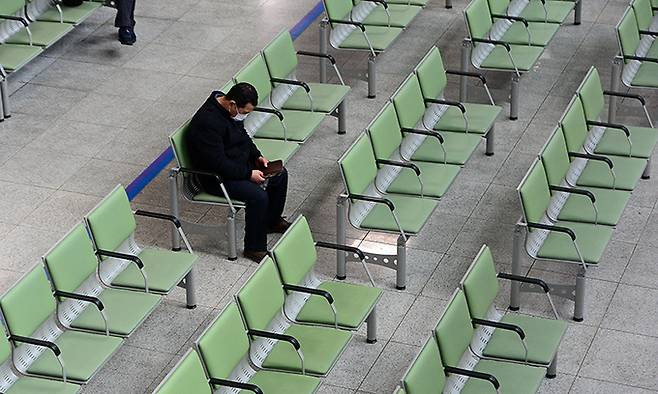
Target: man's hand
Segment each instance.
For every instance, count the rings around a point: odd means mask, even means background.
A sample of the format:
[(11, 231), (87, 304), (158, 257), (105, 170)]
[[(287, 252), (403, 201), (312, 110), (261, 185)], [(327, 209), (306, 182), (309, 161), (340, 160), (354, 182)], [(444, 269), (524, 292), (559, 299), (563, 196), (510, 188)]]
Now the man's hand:
[(257, 165), (264, 167), (267, 167), (269, 162), (265, 157), (260, 156), (257, 160)]
[(265, 179), (263, 175), (263, 172), (259, 170), (252, 170), (250, 180), (255, 183), (258, 184), (264, 183)]

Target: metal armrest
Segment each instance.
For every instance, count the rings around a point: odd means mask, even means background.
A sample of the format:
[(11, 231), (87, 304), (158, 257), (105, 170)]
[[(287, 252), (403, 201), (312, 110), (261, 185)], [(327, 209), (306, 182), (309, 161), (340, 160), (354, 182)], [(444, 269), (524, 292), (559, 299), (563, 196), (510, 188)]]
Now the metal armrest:
[(555, 319), (560, 319), (560, 316), (554, 304), (550, 294), (550, 288), (547, 283), (540, 279), (530, 277), (515, 275), (507, 273), (498, 273), (497, 276), (498, 278), (505, 279), (512, 281), (521, 282), (531, 284), (538, 286), (543, 290), (546, 295), (550, 305), (554, 313)]
[(420, 177), (421, 173), (421, 171), (418, 167), (418, 166), (413, 163), (408, 162), (391, 160), (385, 159), (376, 159), (376, 163), (379, 164), (393, 166), (402, 167), (411, 169), (415, 172), (418, 177)]
[(162, 220), (166, 220), (172, 222), (177, 228), (181, 228), (181, 223), (179, 219), (175, 216), (161, 213), (153, 212), (142, 210), (138, 210), (134, 211), (135, 215), (148, 217)]
[[(28, 36), (28, 41), (30, 46), (34, 45), (33, 44), (33, 39), (31, 30), (29, 26), (29, 22), (27, 19), (13, 15), (0, 15), (0, 19), (17, 21), (22, 23), (25, 29)], [(25, 9), (25, 13), (27, 16), (27, 4), (26, 2)]]
[(646, 101), (644, 97), (640, 95), (636, 94), (621, 92), (605, 90), (603, 92), (604, 95), (621, 97), (634, 99), (640, 102), (650, 127), (654, 128), (653, 122), (650, 116), (646, 107)]
[(217, 386), (221, 386), (240, 389), (250, 391), (256, 394), (263, 394), (263, 392), (257, 385), (235, 381), (224, 379), (213, 378), (209, 378), (209, 383)]
[(299, 55), (314, 57), (316, 57), (325, 58), (329, 60), (339, 80), (342, 85), (345, 85), (344, 81), (340, 72), (337, 66), (337, 63), (334, 57), (329, 54), (325, 54), (321, 53), (306, 51), (297, 51), (296, 53)]
[[(444, 138), (439, 132), (431, 130), (427, 130), (411, 128), (401, 128), (401, 131), (404, 133), (416, 134), (430, 136), (436, 138), (439, 142), (441, 149), (443, 153), (444, 160), (444, 164), (447, 164), (447, 153), (443, 145), (444, 143)], [(400, 156), (404, 157), (400, 151)]]
[(382, 204), (386, 205), (389, 209), (394, 220), (398, 228), (399, 233), (406, 242), (407, 239), (406, 234), (401, 226), (399, 219), (394, 211), (395, 207), (392, 201), (385, 198), (363, 195), (349, 193), (347, 198)]
[(279, 341), (287, 342), (293, 346), (299, 357), (301, 362), (302, 374), (305, 374), (304, 359), (303, 354), (301, 350), (301, 346), (298, 340), (292, 336), (283, 334), (279, 334), (271, 332), (261, 330), (249, 329), (247, 332), (248, 335), (257, 337), (261, 337), (274, 340)]
[(500, 329), (514, 332), (519, 338), (524, 348), (524, 360), (527, 364), (528, 360), (528, 350), (526, 340), (525, 342), (526, 335), (522, 328), (516, 325), (507, 323), (476, 318), (471, 319), (473, 326), (478, 325), (492, 327), (498, 329)]
[(388, 9), (388, 3), (384, 0), (363, 0), (366, 1), (380, 4), (386, 9)]
[(106, 336), (109, 336), (109, 328), (107, 318), (104, 311), (105, 308), (103, 303), (99, 298), (87, 295), (57, 290), (55, 290), (53, 294), (58, 297), (74, 299), (80, 301), (91, 303), (95, 305), (101, 316), (104, 322)]
[(316, 241), (314, 246), (318, 247), (337, 250), (353, 253), (358, 255), (362, 265), (369, 279), (372, 286), (376, 287), (375, 283), (367, 267), (366, 262), (366, 257), (365, 253), (358, 248), (351, 246), (332, 243), (321, 241)]
[(587, 120), (586, 123), (589, 126), (599, 126), (608, 128), (617, 129), (623, 131), (626, 136), (630, 138), (630, 131), (627, 127), (623, 125), (604, 122)]
[(253, 111), (255, 112), (259, 112), (268, 113), (276, 115), (279, 119), (279, 120), (283, 122), (284, 118), (282, 112), (278, 110), (273, 108), (255, 107), (254, 107)]
[(299, 86), (303, 88), (307, 93), (310, 92), (310, 88), (306, 82), (294, 80), (279, 78), (271, 78), (271, 81), (275, 83), (279, 83), (283, 84)]
[(283, 283), (283, 289), (289, 291), (304, 293), (312, 295), (319, 296), (325, 299), (328, 303), (331, 309), (334, 316), (334, 328), (338, 330), (337, 317), (337, 312), (334, 305), (334, 299), (332, 295), (328, 292), (324, 290), (315, 288), (310, 288), (302, 286), (287, 284)]
[(490, 101), (491, 105), (495, 105), (495, 103), (487, 85), (487, 81), (484, 75), (476, 72), (469, 72), (458, 70), (445, 70), (446, 74), (458, 75), (463, 76), (478, 78), (482, 83), (484, 89), (487, 94)]
[(497, 393), (499, 392), (500, 385), (496, 377), (490, 374), (469, 370), (448, 366), (444, 366), (444, 372), (446, 373), (465, 376), (476, 379), (485, 380), (492, 384)]
[(588, 197), (592, 204), (593, 209), (595, 214), (595, 224), (598, 224), (598, 209), (596, 205), (596, 199), (594, 194), (588, 190), (572, 187), (568, 187), (549, 185), (549, 190), (554, 191), (580, 195)]
[(631, 60), (646, 61), (656, 63), (658, 63), (658, 58), (654, 58), (644, 57), (632, 55), (623, 55), (623, 57), (626, 61), (626, 59)]
[(609, 168), (610, 173), (612, 178), (612, 188), (615, 189), (616, 185), (616, 175), (614, 171), (614, 164), (611, 159), (605, 156), (582, 153), (576, 152), (568, 152), (569, 158), (578, 158), (585, 159), (602, 162), (606, 163)]
[(66, 383), (67, 381), (67, 376), (63, 360), (61, 356), (61, 351), (59, 347), (53, 342), (22, 336), (14, 335), (10, 335), (9, 340), (16, 342), (23, 343), (36, 346), (48, 348), (54, 354), (60, 365), (62, 374), (63, 382)]
[[(507, 50), (508, 56), (516, 74), (519, 79), (521, 74), (512, 56), (510, 44), (506, 42), (498, 40), (494, 40), (482, 38), (471, 38), (471, 41), (474, 42), (486, 43), (495, 45), (502, 46)], [(528, 30), (529, 38), (530, 34)], [(530, 37), (528, 41), (530, 42)]]
[(504, 19), (516, 22), (520, 22), (524, 25), (528, 39), (528, 41), (527, 45), (531, 45), (532, 43), (532, 37), (528, 21), (524, 18), (519, 16), (515, 16), (498, 14), (491, 14), (492, 18), (496, 19)]
[(457, 107), (462, 113), (463, 115), (466, 111), (466, 110), (463, 104), (459, 102), (455, 101), (440, 99), (424, 98), (424, 102), (427, 103), (441, 104), (451, 106)]
[(639, 34), (642, 35), (646, 35), (654, 37), (658, 37), (658, 32), (654, 31), (643, 30), (639, 30)]
[(530, 228), (534, 228), (546, 230), (563, 233), (567, 234), (574, 242), (576, 239), (576, 234), (570, 228), (558, 226), (544, 224), (531, 222), (526, 222), (527, 226)]
[(115, 258), (132, 262), (134, 264), (137, 266), (144, 280), (145, 292), (148, 293), (149, 291), (147, 275), (144, 269), (144, 264), (139, 257), (132, 255), (111, 251), (99, 249), (95, 252), (97, 256), (102, 256)]
[(177, 170), (183, 173), (187, 173), (195, 175), (201, 175), (215, 178), (220, 184), (224, 182), (223, 181), (221, 177), (218, 173), (207, 171), (191, 169), (190, 168), (178, 167), (178, 169)]
[(352, 25), (357, 27), (363, 32), (367, 31), (366, 30), (365, 26), (363, 23), (352, 21), (343, 20), (335, 19), (329, 19), (330, 24), (331, 23), (342, 24)]

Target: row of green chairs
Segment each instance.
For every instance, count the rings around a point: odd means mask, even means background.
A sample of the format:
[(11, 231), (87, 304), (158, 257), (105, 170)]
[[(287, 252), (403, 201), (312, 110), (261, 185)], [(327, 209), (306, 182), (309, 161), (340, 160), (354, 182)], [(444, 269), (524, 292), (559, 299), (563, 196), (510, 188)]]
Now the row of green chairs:
[[(479, 78), (488, 94), (486, 80), (482, 75), (445, 70), (439, 49), (433, 46), (415, 69), (396, 91), (365, 131), (338, 161), (346, 190), (338, 199), (337, 243), (346, 243), (346, 222), (361, 230), (399, 234), (396, 254), (388, 255), (366, 254), (369, 262), (395, 269), (397, 274), (396, 289), (406, 288), (406, 244), (408, 236), (418, 234), (433, 213), (439, 199), (446, 193), (461, 169), (474, 152), (483, 137), (487, 139), (486, 155), (493, 155), (494, 124), (501, 110), (491, 99), (491, 104), (466, 103), (444, 99), (448, 75), (456, 74)], [(338, 253), (338, 278), (345, 278), (346, 260), (357, 256)]]
[(0, 393), (78, 393), (80, 384), (88, 382), (122, 344), (152, 312), (166, 294), (183, 281), (188, 292), (188, 308), (195, 307), (191, 272), (197, 258), (188, 246), (189, 253), (168, 251), (156, 248), (142, 248), (134, 241), (135, 215), (172, 222), (184, 236), (177, 219), (168, 215), (139, 210), (133, 212), (124, 189), (119, 186), (85, 216), (85, 222), (77, 225), (43, 256), (41, 264), (35, 266), (0, 298), (0, 313), (5, 330), (0, 337)]
[[(428, 0), (322, 0), (326, 16), (320, 24), (320, 53), (327, 53), (327, 43), (337, 50), (348, 50), (365, 51), (369, 53), (367, 74), (368, 84), (368, 98), (376, 98), (376, 58), (388, 49), (426, 4)], [(321, 81), (326, 81), (325, 61), (321, 59)]]
[[(270, 160), (282, 159), (286, 163), (299, 148), (301, 144), (309, 138), (326, 116), (331, 115), (338, 117), (338, 134), (344, 134), (346, 130), (347, 96), (350, 90), (343, 82), (334, 58), (328, 55), (305, 51), (296, 51), (290, 33), (283, 30), (258, 54), (236, 73), (231, 82), (224, 86), (221, 90), (226, 93), (235, 82), (247, 82), (255, 86), (258, 92), (260, 102), (253, 112), (245, 119), (244, 126), (263, 155)], [(213, 195), (204, 191), (195, 176), (204, 174), (192, 167), (191, 152), (188, 152), (185, 142), (188, 121), (170, 136), (170, 142), (178, 165), (170, 171), (172, 215), (178, 216), (178, 196), (182, 195), (185, 200), (194, 204), (200, 204), (227, 207), (229, 211), (227, 216), (228, 256), (229, 260), (237, 260), (237, 241), (235, 219), (237, 212), (245, 206), (244, 202), (232, 199), (223, 188), (222, 180), (219, 174), (205, 174), (215, 177), (224, 191), (224, 196)], [(303, 82), (296, 77), (299, 56), (319, 57), (331, 61), (341, 84)], [(185, 228), (191, 232), (218, 233), (218, 225), (206, 226), (184, 221)], [(179, 246), (178, 235), (174, 232), (175, 248)]]
[[(472, 0), (464, 11), (468, 35), (463, 45), (462, 70), (466, 71), (470, 68), (469, 63), (478, 70), (511, 72), (511, 97), (509, 117), (513, 120), (518, 119), (519, 94), (519, 86), (521, 74), (532, 70), (547, 46), (572, 9), (577, 8), (575, 24), (579, 24), (580, 12), (582, 1), (541, 1), (517, 2), (513, 3), (509, 0)], [(465, 90), (467, 85), (462, 82), (461, 89)]]
[[(641, 178), (649, 178), (649, 159), (658, 140), (658, 129), (610, 123), (600, 121), (604, 107), (604, 95), (621, 96), (642, 101), (642, 97), (625, 93), (603, 91), (597, 70), (592, 67), (581, 84), (555, 130), (518, 187), (523, 213), (522, 221), (517, 226), (515, 232), (515, 248), (520, 247), (523, 228), (526, 233), (525, 250), (534, 259), (571, 263), (579, 266), (575, 285), (550, 285), (564, 290), (560, 295), (575, 301), (574, 320), (582, 321), (584, 317), (586, 269), (600, 263), (613, 232), (623, 213), (631, 194)], [(518, 308), (519, 287), (513, 285), (511, 307)], [(513, 273), (520, 274), (519, 252), (514, 254)]]
[(94, 1), (86, 1), (78, 7), (66, 7), (56, 2), (45, 0), (3, 0), (0, 4), (0, 25), (4, 35), (0, 35), (0, 121), (10, 117), (11, 113), (8, 97), (9, 93), (7, 83), (8, 74), (17, 71), (39, 55), (42, 51), (56, 43), (77, 25), (86, 19), (98, 8), (102, 6), (102, 0)]
[[(567, 323), (559, 318), (553, 304), (548, 285), (539, 279), (496, 272), (494, 261), (490, 249), (484, 245), (462, 279), (429, 338), (404, 375), (395, 394), (420, 394), (446, 392), (461, 393), (536, 393), (544, 377), (555, 378), (557, 373), (558, 348), (567, 328)], [(516, 313), (501, 313), (494, 307), (494, 301), (500, 289), (499, 278), (533, 286), (538, 290), (545, 293), (556, 318), (551, 319)]]
[[(156, 389), (155, 393), (209, 393), (222, 387), (236, 388), (255, 393), (315, 393), (320, 383), (319, 378), (328, 374), (351, 339), (352, 335), (363, 323), (367, 323), (367, 342), (376, 343), (376, 305), (383, 291), (373, 286), (358, 285), (335, 281), (323, 281), (315, 276), (314, 267), (317, 261), (317, 248), (337, 249), (344, 253), (364, 254), (357, 248), (315, 241), (305, 218), (300, 215), (239, 291), (235, 297), (195, 342), (194, 348), (189, 351)], [(362, 266), (370, 277), (366, 264), (362, 260)]]

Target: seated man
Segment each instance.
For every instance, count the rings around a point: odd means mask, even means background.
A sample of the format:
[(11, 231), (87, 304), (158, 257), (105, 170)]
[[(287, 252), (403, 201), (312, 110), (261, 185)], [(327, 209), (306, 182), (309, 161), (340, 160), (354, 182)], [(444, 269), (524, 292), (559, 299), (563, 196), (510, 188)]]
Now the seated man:
[[(213, 92), (191, 120), (186, 137), (186, 143), (196, 169), (219, 173), (230, 198), (246, 202), (246, 220), (243, 256), (259, 263), (267, 253), (267, 233), (277, 232), (282, 234), (291, 224), (281, 217), (286, 199), (288, 175), (286, 170), (266, 180), (258, 166), (268, 167), (268, 160), (264, 158), (244, 128), (243, 121), (258, 102), (258, 95), (256, 89), (248, 83), (238, 83), (225, 94), (218, 91)], [(206, 192), (223, 196), (220, 186), (216, 179), (211, 177), (199, 177), (199, 181)]]

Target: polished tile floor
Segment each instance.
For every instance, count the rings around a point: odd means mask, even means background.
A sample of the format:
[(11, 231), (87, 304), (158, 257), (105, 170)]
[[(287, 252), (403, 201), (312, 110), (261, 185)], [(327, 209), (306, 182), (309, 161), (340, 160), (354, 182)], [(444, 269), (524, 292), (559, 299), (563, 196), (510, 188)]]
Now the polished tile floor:
[[(210, 91), (221, 86), (280, 30), (290, 28), (315, 5), (315, 0), (248, 0), (239, 2), (214, 0), (139, 0), (137, 13), (139, 42), (132, 48), (120, 46), (115, 40), (112, 9), (103, 9), (11, 79), (14, 116), (0, 126), (0, 291), (6, 291), (57, 240), (118, 183), (127, 184), (167, 146), (166, 136), (193, 113)], [(484, 157), (484, 145), (466, 166), (420, 236), (410, 241), (408, 290), (394, 291), (394, 271), (372, 266), (377, 283), (386, 290), (380, 306), (379, 343), (367, 346), (364, 331), (358, 334), (321, 388), (323, 393), (391, 393), (434, 324), (451, 293), (483, 242), (491, 245), (500, 270), (510, 270), (513, 225), (521, 213), (515, 189), (592, 63), (597, 66), (606, 84), (610, 78), (611, 60), (617, 49), (614, 27), (628, 2), (624, 0), (584, 0), (583, 24), (563, 26), (535, 69), (523, 77), (520, 120), (513, 122), (501, 117), (497, 125), (495, 156)], [(584, 323), (571, 323), (562, 345), (558, 378), (544, 383), (544, 393), (645, 393), (658, 391), (658, 222), (658, 178), (655, 174), (635, 191), (599, 268), (589, 270), (587, 315)], [(347, 135), (335, 135), (335, 119), (328, 119), (288, 164), (291, 180), (286, 215), (306, 214), (318, 239), (335, 239), (335, 197), (342, 189), (336, 161), (432, 44), (438, 45), (449, 68), (457, 68), (465, 30), (462, 14), (466, 1), (456, 0), (451, 11), (438, 0), (433, 0), (379, 62), (378, 98), (366, 100), (365, 55), (360, 53), (335, 53), (347, 82), (351, 87)], [(224, 260), (225, 239), (218, 237), (191, 236), (199, 255), (199, 308), (185, 310), (183, 290), (170, 295), (83, 391), (87, 393), (150, 393), (257, 266), (242, 258), (235, 262)], [(166, 211), (168, 200), (166, 170), (135, 199), (135, 206)], [(395, 238), (353, 230), (348, 232), (351, 242), (368, 250), (392, 248)], [(571, 280), (569, 267), (527, 260), (529, 274), (551, 280)], [(168, 229), (143, 220), (138, 231), (140, 242), (168, 247)], [(224, 211), (184, 205), (183, 216), (203, 223), (223, 222)], [(495, 99), (507, 109), (507, 76), (488, 75)], [(318, 31), (316, 22), (295, 42), (298, 49), (317, 50)], [(544, 298), (528, 295), (522, 305), (522, 313), (547, 314)], [(303, 59), (298, 76), (317, 81), (317, 61)], [(618, 119), (642, 123), (641, 113), (621, 102)], [(333, 254), (321, 254), (320, 273), (332, 277), (335, 267)], [(645, 91), (653, 117), (658, 117), (658, 94)], [(558, 309), (568, 318), (573, 304), (559, 300)], [(458, 85), (455, 79), (447, 88), (455, 99)], [(470, 89), (473, 98), (484, 97), (474, 84)], [(499, 307), (505, 308), (508, 292), (500, 296)], [(356, 268), (351, 279), (364, 280)]]

